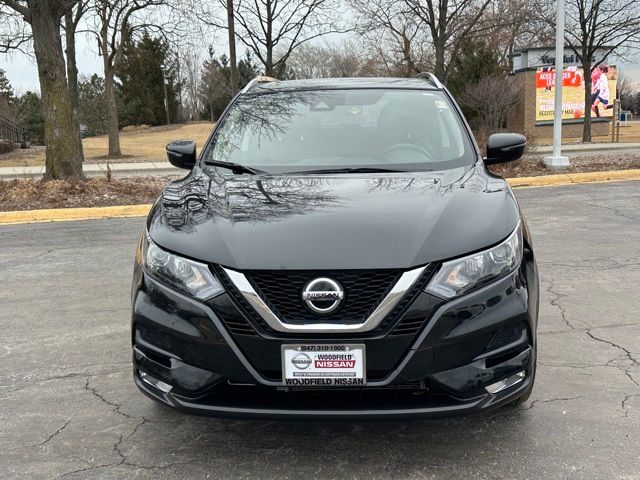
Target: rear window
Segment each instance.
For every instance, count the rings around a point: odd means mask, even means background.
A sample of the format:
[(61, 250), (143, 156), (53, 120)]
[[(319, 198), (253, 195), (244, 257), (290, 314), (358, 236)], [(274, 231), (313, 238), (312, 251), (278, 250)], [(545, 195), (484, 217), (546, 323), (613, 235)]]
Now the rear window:
[(273, 173), (297, 172), (311, 170), (354, 167), (383, 167), (401, 170), (438, 170), (474, 164), (475, 155), (458, 115), (445, 95), (437, 91), (362, 89), (281, 92), (240, 96), (225, 117), (205, 154), (205, 159), (234, 162)]

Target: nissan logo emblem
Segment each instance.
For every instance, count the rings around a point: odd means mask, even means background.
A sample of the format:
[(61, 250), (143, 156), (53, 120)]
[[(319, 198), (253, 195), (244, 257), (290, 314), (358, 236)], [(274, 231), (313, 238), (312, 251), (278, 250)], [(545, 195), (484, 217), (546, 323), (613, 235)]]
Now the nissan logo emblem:
[(302, 294), (302, 298), (308, 308), (313, 312), (319, 314), (328, 314), (334, 312), (341, 304), (344, 297), (344, 292), (341, 286), (335, 281), (331, 279), (322, 277), (314, 279), (307, 284), (303, 290)]
[(297, 368), (301, 370), (307, 369), (311, 365), (312, 361), (310, 357), (305, 353), (298, 353), (291, 359), (291, 363)]

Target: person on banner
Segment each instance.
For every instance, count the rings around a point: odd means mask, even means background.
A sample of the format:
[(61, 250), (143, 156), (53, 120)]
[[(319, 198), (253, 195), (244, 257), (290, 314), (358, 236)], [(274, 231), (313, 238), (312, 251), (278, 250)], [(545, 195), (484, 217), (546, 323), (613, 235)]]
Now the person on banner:
[(592, 109), (595, 113), (596, 117), (600, 117), (600, 104), (605, 110), (614, 107), (609, 104), (609, 100), (610, 94), (608, 82), (608, 75), (609, 68), (605, 65), (599, 65), (594, 71), (599, 71), (594, 89), (593, 88), (594, 93), (592, 96)]

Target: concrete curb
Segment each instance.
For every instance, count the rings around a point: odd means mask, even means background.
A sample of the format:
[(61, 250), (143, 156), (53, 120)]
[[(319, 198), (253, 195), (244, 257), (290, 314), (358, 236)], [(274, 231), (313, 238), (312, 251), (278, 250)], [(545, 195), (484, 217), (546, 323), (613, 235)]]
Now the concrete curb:
[(598, 172), (571, 173), (529, 177), (509, 178), (507, 180), (512, 187), (534, 187), (557, 186), (572, 184), (593, 183), (640, 180), (640, 169), (631, 169), (627, 170), (618, 170)]
[[(68, 208), (35, 210), (0, 212), (0, 225), (49, 222), (86, 220), (110, 218), (137, 217), (146, 216), (151, 208), (150, 204), (137, 205), (81, 208)], [(640, 169), (598, 172), (559, 174), (543, 176), (511, 178), (507, 180), (512, 187), (517, 188), (546, 187), (577, 184), (640, 180)]]

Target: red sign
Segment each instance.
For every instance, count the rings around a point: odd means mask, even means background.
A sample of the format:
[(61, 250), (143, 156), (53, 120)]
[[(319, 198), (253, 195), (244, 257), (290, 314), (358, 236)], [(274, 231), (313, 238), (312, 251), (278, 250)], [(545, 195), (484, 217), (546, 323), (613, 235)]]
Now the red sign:
[(356, 360), (315, 360), (315, 368), (346, 368), (351, 369), (355, 367)]
[[(546, 69), (542, 69), (536, 72), (536, 88), (552, 88), (555, 84), (555, 69), (551, 68)], [(580, 87), (583, 83), (583, 76), (581, 71), (572, 69), (570, 70), (563, 70), (563, 86), (572, 87)]]

